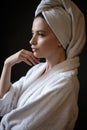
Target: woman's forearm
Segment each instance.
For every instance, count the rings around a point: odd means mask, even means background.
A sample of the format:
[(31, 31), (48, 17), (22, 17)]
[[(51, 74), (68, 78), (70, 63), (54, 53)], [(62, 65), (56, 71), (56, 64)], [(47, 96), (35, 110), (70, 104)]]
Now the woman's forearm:
[(0, 83), (0, 98), (3, 97), (4, 94), (9, 90), (11, 85), (10, 81), (11, 77), (11, 68), (10, 64), (6, 63), (4, 63), (4, 64), (1, 76)]
[(11, 84), (10, 79), (11, 81), (11, 70), (12, 66), (13, 66), (18, 63), (22, 62), (22, 61), (31, 66), (31, 65), (35, 65), (35, 64), (39, 63), (39, 59), (36, 58), (33, 54), (33, 53), (24, 49), (21, 50), (14, 54), (9, 57), (5, 60), (2, 72), (0, 82), (0, 97), (4, 97), (2, 96), (8, 91), (9, 91)]

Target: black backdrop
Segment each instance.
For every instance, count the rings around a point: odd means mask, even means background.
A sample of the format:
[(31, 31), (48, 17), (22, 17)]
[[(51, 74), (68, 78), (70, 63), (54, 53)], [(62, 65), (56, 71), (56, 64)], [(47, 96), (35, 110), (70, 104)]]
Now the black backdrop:
[[(31, 29), (34, 13), (35, 10), (40, 0), (31, 0), (33, 1), (27, 0), (21, 1), (17, 0), (7, 1), (4, 0), (4, 1), (1, 0), (0, 3), (0, 23), (0, 29), (1, 33), (0, 38), (1, 36), (0, 43), (0, 75), (1, 73), (4, 61), (7, 57), (14, 53), (23, 48), (30, 50), (30, 47), (28, 42), (31, 37)], [(79, 78), (81, 86), (80, 85), (79, 102), (79, 116), (76, 125), (75, 130), (83, 130), (87, 129), (86, 121), (87, 115), (87, 75), (86, 77), (87, 71), (87, 50), (87, 46), (86, 44), (80, 57), (81, 65), (79, 69)], [(12, 82), (16, 81), (18, 79), (23, 75), (25, 75), (26, 72), (29, 68), (29, 66), (24, 63), (21, 63), (13, 67), (12, 72)], [(85, 16), (86, 22), (86, 26), (87, 24), (87, 11), (85, 2), (82, 0), (73, 0), (79, 7), (81, 9)]]

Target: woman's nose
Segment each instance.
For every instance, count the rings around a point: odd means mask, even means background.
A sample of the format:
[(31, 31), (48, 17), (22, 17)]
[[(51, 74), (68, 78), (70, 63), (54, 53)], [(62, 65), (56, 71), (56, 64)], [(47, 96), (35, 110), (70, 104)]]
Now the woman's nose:
[(32, 37), (29, 42), (31, 44), (36, 44), (37, 42), (36, 38), (34, 37)]

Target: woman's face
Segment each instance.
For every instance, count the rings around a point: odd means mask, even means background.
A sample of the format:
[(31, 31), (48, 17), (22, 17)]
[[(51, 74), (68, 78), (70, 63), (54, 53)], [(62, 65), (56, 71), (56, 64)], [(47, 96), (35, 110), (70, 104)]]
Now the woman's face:
[(58, 46), (59, 42), (55, 35), (53, 33), (44, 19), (40, 17), (38, 17), (34, 19), (32, 27), (32, 33), (33, 35), (30, 41), (31, 46), (34, 56), (38, 58), (47, 58), (55, 56), (56, 52), (58, 52)]

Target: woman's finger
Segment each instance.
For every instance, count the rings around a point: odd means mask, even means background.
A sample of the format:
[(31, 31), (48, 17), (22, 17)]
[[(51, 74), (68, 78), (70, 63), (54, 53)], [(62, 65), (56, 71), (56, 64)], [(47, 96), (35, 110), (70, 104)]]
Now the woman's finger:
[(34, 56), (32, 52), (25, 50), (24, 50), (22, 54), (22, 58), (23, 57), (33, 64), (35, 64), (39, 63), (39, 59), (38, 59)]

